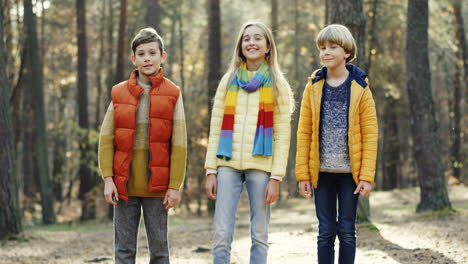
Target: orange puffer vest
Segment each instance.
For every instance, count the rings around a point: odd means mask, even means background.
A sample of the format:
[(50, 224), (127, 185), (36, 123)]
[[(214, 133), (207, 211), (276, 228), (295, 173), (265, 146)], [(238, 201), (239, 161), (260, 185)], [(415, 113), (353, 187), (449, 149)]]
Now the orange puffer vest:
[[(149, 159), (149, 191), (164, 191), (168, 189), (170, 169), (170, 151), (174, 108), (179, 96), (180, 92), (179, 88), (174, 84), (164, 77), (163, 71), (161, 68), (157, 75), (150, 77), (152, 85), (149, 94)], [(119, 194), (119, 198), (128, 201), (128, 194), (126, 185), (129, 177), (134, 145), (134, 140), (137, 124), (137, 112), (140, 96), (144, 90), (137, 83), (137, 70), (133, 70), (129, 80), (115, 85), (112, 89), (112, 99), (114, 110), (114, 128), (115, 126), (114, 139), (115, 149), (113, 166), (114, 174), (114, 182), (117, 188)]]

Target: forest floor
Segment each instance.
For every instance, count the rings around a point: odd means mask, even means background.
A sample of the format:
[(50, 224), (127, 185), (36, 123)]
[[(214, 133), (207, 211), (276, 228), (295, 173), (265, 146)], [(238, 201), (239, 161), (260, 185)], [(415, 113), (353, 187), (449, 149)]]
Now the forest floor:
[[(468, 187), (461, 185), (449, 186), (449, 194), (454, 211), (416, 213), (415, 209), (419, 198), (419, 192), (417, 188), (389, 191), (374, 191), (370, 198), (372, 218), (372, 224), (358, 225), (358, 240), (356, 262), (361, 264), (432, 263), (443, 264), (468, 263)], [(51, 226), (36, 226), (26, 227), (24, 233), (15, 239), (0, 242), (0, 264), (25, 263), (113, 263), (113, 239), (112, 223), (107, 221), (83, 223), (73, 222)], [(274, 204), (272, 212), (269, 239), (270, 243), (269, 264), (293, 264), (316, 263), (317, 223), (312, 200), (298, 199), (290, 199)], [(212, 219), (207, 216), (199, 217), (186, 215), (179, 208), (170, 218), (170, 232), (171, 264), (204, 264), (211, 263), (211, 247)], [(239, 264), (248, 263), (250, 241), (247, 202), (241, 202), (232, 249), (231, 262)], [(148, 250), (145, 233), (142, 227), (139, 234), (137, 263), (148, 263)]]

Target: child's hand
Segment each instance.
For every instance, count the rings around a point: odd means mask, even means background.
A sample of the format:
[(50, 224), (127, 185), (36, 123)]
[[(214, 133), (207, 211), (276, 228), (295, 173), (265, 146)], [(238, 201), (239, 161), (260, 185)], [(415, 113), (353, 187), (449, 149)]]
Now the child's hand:
[(280, 181), (275, 179), (270, 179), (270, 180), (266, 188), (266, 189), (264, 197), (264, 204), (271, 204), (277, 201), (279, 197), (279, 189)]
[(363, 196), (368, 196), (371, 191), (372, 188), (371, 183), (367, 182), (368, 181), (364, 181), (360, 180), (358, 185), (354, 193), (354, 194), (358, 194), (358, 193)]
[(310, 181), (300, 181), (299, 184), (299, 191), (300, 195), (304, 197), (305, 198), (311, 198), (313, 194), (312, 193), (311, 185)]
[(212, 200), (216, 200), (217, 183), (216, 176), (215, 174), (208, 174), (206, 178), (206, 182), (205, 186), (207, 197)]
[(105, 184), (104, 189), (104, 193), (105, 199), (108, 204), (116, 205), (118, 200), (119, 200), (118, 196), (118, 192), (116, 187), (113, 181), (112, 177), (106, 177), (104, 180)]
[(166, 194), (163, 203), (165, 205), (165, 209), (167, 210), (176, 206), (179, 202), (181, 197), (180, 192), (180, 191), (173, 189), (168, 189), (166, 192)]

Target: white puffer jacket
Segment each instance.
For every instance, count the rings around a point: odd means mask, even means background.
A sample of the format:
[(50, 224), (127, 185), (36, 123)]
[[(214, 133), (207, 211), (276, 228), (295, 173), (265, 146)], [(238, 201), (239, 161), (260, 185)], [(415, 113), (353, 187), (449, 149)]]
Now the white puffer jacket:
[[(205, 166), (206, 170), (215, 169), (219, 166), (225, 166), (240, 170), (251, 169), (256, 169), (268, 172), (273, 176), (284, 177), (287, 166), (290, 142), (290, 121), (291, 117), (290, 94), (290, 90), (287, 83), (278, 83), (278, 89), (279, 93), (275, 99), (273, 134), (273, 155), (270, 157), (256, 156), (252, 156), (253, 145), (255, 136), (258, 117), (259, 105), (259, 90), (249, 93), (239, 88), (237, 100), (234, 129), (233, 134), (232, 159), (228, 161), (216, 157), (221, 127), (223, 119), (226, 89), (230, 78), (229, 74), (225, 74), (220, 82), (214, 100), (214, 104), (211, 118), (209, 138)], [(254, 72), (249, 72), (249, 78), (253, 77)]]

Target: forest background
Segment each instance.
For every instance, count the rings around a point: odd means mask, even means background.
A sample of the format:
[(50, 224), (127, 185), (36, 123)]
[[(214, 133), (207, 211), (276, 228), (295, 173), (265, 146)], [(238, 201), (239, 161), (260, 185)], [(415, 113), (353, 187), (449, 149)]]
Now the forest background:
[[(132, 68), (130, 41), (139, 29), (148, 26), (155, 27), (164, 39), (169, 56), (164, 66), (165, 74), (181, 88), (185, 101), (189, 149), (186, 180), (184, 185), (182, 202), (174, 213), (195, 216), (206, 216), (212, 212), (212, 204), (207, 201), (204, 190), (204, 162), (212, 100), (218, 82), (229, 63), (238, 29), (248, 20), (261, 20), (272, 28), (277, 43), (280, 65), (294, 92), (297, 111), (293, 114), (292, 125), (293, 131), (287, 176), (281, 185), (281, 201), (294, 200), (298, 195), (294, 172), (295, 134), (303, 89), (311, 72), (321, 66), (314, 40), (321, 28), (330, 23), (342, 23), (350, 28), (358, 42), (358, 59), (355, 63), (369, 73), (372, 92), (375, 98), (379, 122), (379, 147), (375, 189), (379, 191), (404, 190), (409, 188), (421, 194), (413, 209), (419, 212), (438, 210), (457, 210), (450, 202), (447, 184), (464, 186), (468, 181), (464, 168), (467, 145), (463, 140), (467, 116), (464, 111), (467, 83), (466, 2), (461, 0), (384, 0), (256, 0), (252, 1), (224, 0), (189, 1), (185, 0), (104, 0), (96, 1), (74, 0), (1, 0), (0, 55), (0, 96), (2, 103), (0, 114), (1, 161), (0, 184), (0, 238), (6, 238), (19, 233), (27, 226), (92, 220), (108, 222), (113, 212), (102, 200), (102, 183), (97, 166), (97, 144), (100, 125), (110, 101), (110, 88), (116, 83), (127, 79)], [(360, 199), (360, 221), (368, 221), (372, 214), (368, 199)]]

